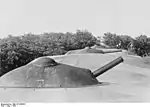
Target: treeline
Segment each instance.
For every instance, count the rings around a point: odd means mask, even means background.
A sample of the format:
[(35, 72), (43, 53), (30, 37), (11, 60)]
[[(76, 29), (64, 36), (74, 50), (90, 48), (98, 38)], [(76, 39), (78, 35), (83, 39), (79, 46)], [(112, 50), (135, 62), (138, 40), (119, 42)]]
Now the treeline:
[(110, 47), (115, 48), (124, 49), (129, 51), (137, 55), (142, 56), (149, 55), (150, 53), (150, 37), (148, 37), (145, 35), (141, 35), (135, 38), (133, 38), (127, 35), (119, 35), (108, 32), (109, 33), (104, 33), (103, 40), (104, 43)]
[(127, 35), (119, 35), (111, 33), (104, 33), (104, 34), (103, 38), (99, 37), (96, 38), (93, 34), (85, 30), (78, 30), (74, 33), (69, 33), (71, 32), (63, 33), (51, 33), (35, 34), (31, 34), (31, 33), (18, 36), (7, 35), (9, 36), (0, 40), (0, 76), (16, 68), (24, 65), (28, 63), (36, 58), (43, 56), (61, 55), (71, 50), (81, 49), (83, 48), (92, 46), (96, 44), (99, 45), (100, 42), (103, 42), (111, 48), (115, 48), (124, 49), (132, 51), (132, 53), (142, 56), (149, 53), (150, 51), (150, 39), (146, 35), (142, 35), (138, 37), (134, 38), (131, 37)]
[(84, 48), (88, 46), (93, 46), (96, 42), (97, 39), (89, 32), (85, 30), (77, 30), (76, 33), (69, 33), (71, 32), (63, 33), (49, 33), (39, 34), (39, 35), (28, 33), (30, 34), (26, 34), (19, 36), (14, 36), (10, 35), (6, 38), (0, 39), (0, 76), (6, 73), (11, 70), (26, 64), (33, 60), (34, 59), (43, 56), (48, 56), (65, 54), (67, 51), (71, 50), (80, 49)]

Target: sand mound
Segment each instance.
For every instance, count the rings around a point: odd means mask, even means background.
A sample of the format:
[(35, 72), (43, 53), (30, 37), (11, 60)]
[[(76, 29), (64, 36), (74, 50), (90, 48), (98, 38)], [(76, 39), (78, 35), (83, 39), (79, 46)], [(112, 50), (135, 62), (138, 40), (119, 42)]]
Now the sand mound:
[(66, 55), (71, 54), (79, 54), (92, 53), (96, 53), (103, 54), (105, 53), (101, 50), (98, 50), (94, 48), (84, 48), (86, 49), (82, 49), (70, 51), (66, 53)]
[(97, 46), (94, 46), (90, 48), (88, 47), (87, 47), (83, 49), (75, 50), (67, 52), (66, 55), (71, 54), (80, 54), (93, 53), (95, 53), (99, 54), (97, 53), (102, 54), (111, 53), (122, 52), (122, 50), (120, 49), (109, 49), (101, 48)]
[(145, 57), (141, 58), (144, 60), (144, 63), (150, 65), (150, 56)]
[[(141, 59), (137, 57), (127, 56), (125, 56), (124, 63), (120, 64), (97, 78), (100, 82), (104, 82), (99, 86), (80, 88), (57, 88), (52, 89), (48, 88), (39, 89), (29, 88), (16, 88), (18, 89), (12, 88), (0, 88), (0, 101), (13, 101), (18, 102), (16, 101), (27, 102), (59, 102), (150, 102), (150, 91), (149, 93), (150, 87), (150, 69), (146, 68), (143, 68), (135, 64), (132, 65), (131, 62), (133, 63), (137, 63), (142, 64)], [(71, 65), (78, 67), (85, 68), (89, 69), (93, 71), (107, 63), (112, 60), (119, 56), (116, 55), (108, 54), (78, 54), (74, 55), (51, 56), (50, 57), (54, 58), (56, 62), (58, 62)]]

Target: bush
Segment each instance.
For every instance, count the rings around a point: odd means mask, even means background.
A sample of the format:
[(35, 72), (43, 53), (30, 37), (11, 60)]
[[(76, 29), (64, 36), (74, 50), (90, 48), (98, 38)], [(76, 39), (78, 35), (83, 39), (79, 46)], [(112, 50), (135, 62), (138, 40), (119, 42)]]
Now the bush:
[(103, 36), (104, 41), (103, 42), (110, 47), (115, 48), (127, 49), (128, 48), (128, 44), (133, 41), (133, 38), (129, 37), (131, 36), (125, 35), (118, 35), (108, 32), (109, 33), (104, 33), (104, 38)]
[(28, 63), (34, 59), (39, 57), (44, 56), (60, 55), (64, 54), (68, 51), (78, 49), (84, 48), (88, 46), (93, 46), (96, 42), (96, 38), (89, 32), (85, 30), (86, 31), (77, 30), (77, 32), (73, 34), (73, 33), (66, 32), (68, 33), (46, 33), (39, 35), (31, 34), (31, 33), (16, 37), (12, 36), (9, 35), (8, 37), (0, 40), (0, 66), (0, 75), (2, 75), (16, 68), (24, 65)]
[[(141, 35), (139, 36), (134, 39), (131, 37), (127, 35), (118, 35), (111, 33), (105, 33), (103, 38), (104, 40), (103, 42), (110, 47), (115, 48), (119, 48), (131, 51), (131, 53), (141, 56), (146, 55), (149, 53), (150, 53), (150, 38), (149, 38), (145, 35)], [(132, 44), (132, 48), (131, 46)]]

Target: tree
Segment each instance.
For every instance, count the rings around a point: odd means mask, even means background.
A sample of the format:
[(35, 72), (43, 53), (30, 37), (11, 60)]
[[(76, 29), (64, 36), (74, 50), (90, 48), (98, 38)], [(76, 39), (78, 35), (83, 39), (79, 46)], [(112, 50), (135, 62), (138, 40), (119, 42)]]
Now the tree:
[(145, 35), (141, 35), (137, 37), (136, 37), (134, 42), (134, 46), (137, 54), (140, 56), (142, 56), (149, 53), (150, 51), (150, 46), (148, 37)]
[(103, 41), (104, 43), (112, 48), (117, 48), (119, 44), (121, 41), (120, 37), (115, 34), (108, 32), (109, 33), (104, 33), (103, 39), (105, 40)]
[(91, 33), (86, 30), (80, 31), (82, 30), (77, 30), (75, 36), (75, 41), (76, 47), (80, 49), (83, 48), (87, 47), (88, 45), (88, 47), (93, 46), (96, 42), (97, 38), (96, 40), (96, 37), (93, 36), (92, 33)]
[(94, 45), (96, 42), (96, 38), (90, 33), (91, 32), (78, 30), (76, 33), (69, 33), (71, 32), (63, 33), (45, 33), (40, 35), (36, 35), (31, 33), (25, 34), (21, 36), (15, 37), (11, 35), (6, 38), (0, 40), (0, 66), (0, 75), (2, 75), (16, 68), (24, 65), (28, 63), (34, 59), (39, 57), (44, 56), (60, 55), (64, 54), (68, 51), (76, 49), (80, 49), (85, 47)]
[(126, 49), (127, 50), (128, 49), (128, 45), (132, 42), (133, 42), (134, 39), (131, 37), (127, 35), (121, 35), (119, 36), (120, 38), (121, 43), (120, 48), (122, 49)]

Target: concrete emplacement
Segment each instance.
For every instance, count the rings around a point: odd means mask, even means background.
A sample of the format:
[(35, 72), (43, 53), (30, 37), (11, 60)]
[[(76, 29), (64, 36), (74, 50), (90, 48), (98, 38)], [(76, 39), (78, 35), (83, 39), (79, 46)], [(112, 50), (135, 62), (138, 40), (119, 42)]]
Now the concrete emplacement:
[(122, 57), (118, 57), (118, 58), (114, 60), (102, 67), (98, 69), (92, 73), (91, 70), (83, 68), (76, 67), (60, 63), (56, 62), (54, 59), (47, 57), (41, 57), (34, 60), (26, 65), (13, 70), (7, 73), (0, 78), (0, 87), (7, 87), (5, 88), (11, 87), (20, 88), (18, 87), (27, 88), (71, 88), (87, 86), (92, 85), (100, 84), (100, 82), (95, 78), (98, 76), (102, 74), (113, 67), (122, 62), (123, 62), (123, 58)]

